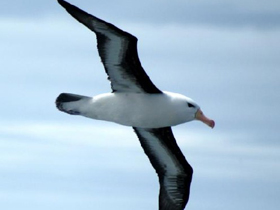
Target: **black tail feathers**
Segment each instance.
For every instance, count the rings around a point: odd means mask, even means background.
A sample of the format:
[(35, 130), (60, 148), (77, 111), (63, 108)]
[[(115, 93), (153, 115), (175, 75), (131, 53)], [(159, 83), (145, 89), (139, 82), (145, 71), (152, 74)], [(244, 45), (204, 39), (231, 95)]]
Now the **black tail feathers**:
[(73, 110), (68, 110), (64, 108), (66, 107), (63, 107), (63, 104), (70, 102), (73, 102), (78, 101), (84, 98), (88, 98), (85, 96), (79, 95), (67, 93), (61, 93), (57, 98), (55, 102), (57, 108), (61, 111), (65, 112), (69, 114), (73, 114), (75, 115), (79, 114), (78, 112)]

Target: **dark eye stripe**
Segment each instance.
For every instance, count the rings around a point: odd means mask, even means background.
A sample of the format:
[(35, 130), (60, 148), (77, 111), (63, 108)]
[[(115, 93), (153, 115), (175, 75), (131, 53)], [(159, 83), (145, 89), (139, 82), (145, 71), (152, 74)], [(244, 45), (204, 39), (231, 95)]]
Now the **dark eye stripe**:
[(187, 102), (189, 108), (190, 107), (194, 107), (192, 108), (196, 107), (192, 104)]

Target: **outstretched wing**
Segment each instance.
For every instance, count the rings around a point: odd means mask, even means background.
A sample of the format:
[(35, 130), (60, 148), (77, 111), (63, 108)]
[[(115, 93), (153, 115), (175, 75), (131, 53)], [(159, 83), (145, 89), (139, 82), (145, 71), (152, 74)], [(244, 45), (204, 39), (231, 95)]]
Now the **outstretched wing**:
[(183, 210), (187, 203), (189, 198), (190, 185), (191, 183), (193, 170), (186, 160), (179, 148), (173, 135), (172, 131), (170, 127), (153, 129), (139, 128), (133, 127), (139, 139), (141, 144), (152, 165), (156, 171), (159, 177), (160, 188), (159, 201), (159, 210)]
[(113, 92), (120, 92), (153, 93), (162, 93), (152, 82), (142, 67), (137, 52), (137, 38), (130, 34), (121, 30), (113, 25), (91, 15), (87, 13), (75, 6), (70, 4), (67, 2), (62, 0), (58, 0), (59, 4), (63, 6), (72, 16), (91, 30), (96, 33), (98, 51), (109, 79), (111, 82), (111, 87)]

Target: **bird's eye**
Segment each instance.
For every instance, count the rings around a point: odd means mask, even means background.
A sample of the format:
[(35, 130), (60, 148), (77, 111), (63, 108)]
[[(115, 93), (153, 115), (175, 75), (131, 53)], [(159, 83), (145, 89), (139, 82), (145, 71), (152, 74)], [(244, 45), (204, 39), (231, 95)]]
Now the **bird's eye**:
[(188, 107), (193, 107), (194, 109), (195, 106), (193, 104), (189, 103), (187, 103)]

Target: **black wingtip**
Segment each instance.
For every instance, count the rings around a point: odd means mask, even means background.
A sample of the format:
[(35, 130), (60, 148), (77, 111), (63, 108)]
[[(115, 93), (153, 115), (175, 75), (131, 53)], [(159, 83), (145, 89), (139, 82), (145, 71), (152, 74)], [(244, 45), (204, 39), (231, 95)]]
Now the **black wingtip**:
[(63, 7), (71, 14), (70, 10), (71, 12), (71, 10), (76, 11), (74, 10), (82, 11), (82, 10), (74, 5), (71, 4), (66, 1), (62, 0), (58, 0), (58, 3)]
[[(94, 17), (83, 10), (74, 5), (71, 4), (63, 0), (58, 0), (58, 2), (70, 15), (83, 24), (87, 27), (90, 28), (90, 26), (88, 22), (88, 17)], [(96, 16), (95, 18), (97, 19)]]
[(62, 0), (58, 0), (58, 3), (63, 7), (66, 9), (72, 8), (75, 7), (75, 6), (71, 4), (66, 1)]
[(69, 5), (69, 3), (63, 0), (58, 0), (58, 2), (61, 6), (65, 7), (63, 6)]

